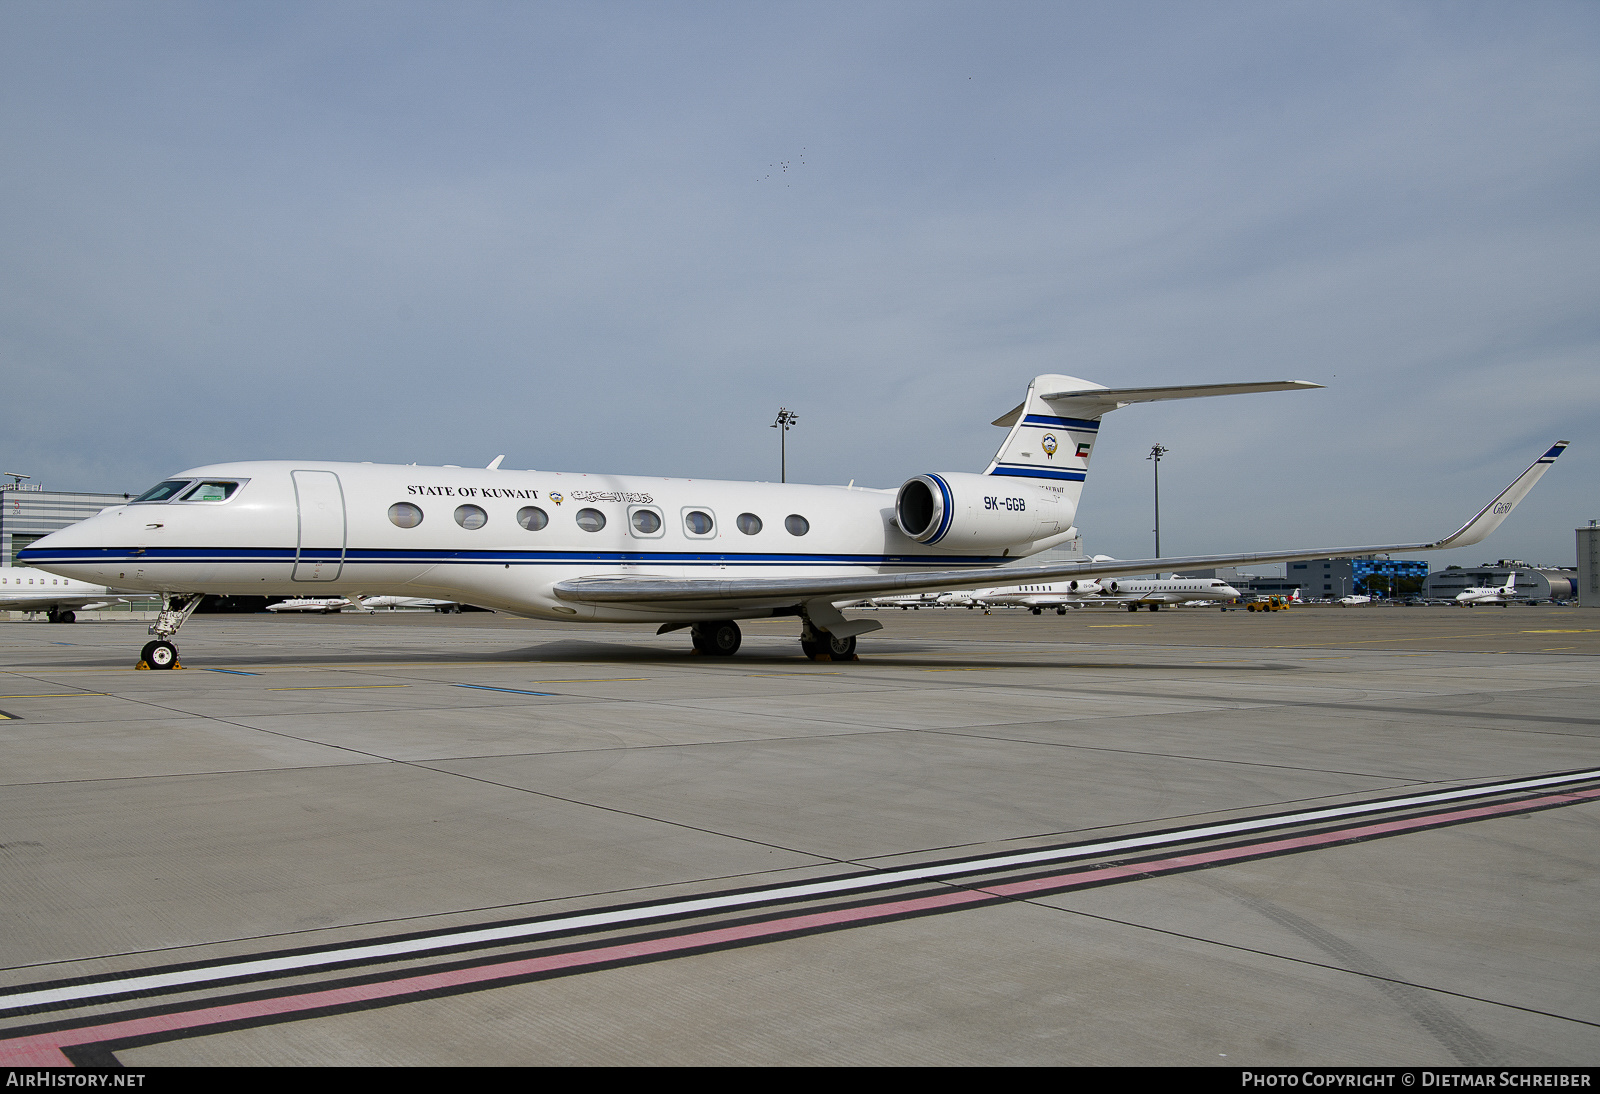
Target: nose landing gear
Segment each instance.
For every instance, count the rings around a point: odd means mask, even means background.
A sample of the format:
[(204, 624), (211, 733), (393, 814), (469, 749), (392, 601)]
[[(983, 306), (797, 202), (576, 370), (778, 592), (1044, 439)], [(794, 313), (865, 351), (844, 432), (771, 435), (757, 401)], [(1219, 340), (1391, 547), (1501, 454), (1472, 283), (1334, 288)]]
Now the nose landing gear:
[(162, 607), (155, 622), (147, 632), (156, 636), (156, 640), (148, 643), (143, 647), (137, 669), (162, 670), (181, 669), (177, 648), (170, 639), (199, 605), (204, 594), (193, 594), (176, 602), (181, 606), (174, 607), (175, 600), (171, 594), (162, 593)]

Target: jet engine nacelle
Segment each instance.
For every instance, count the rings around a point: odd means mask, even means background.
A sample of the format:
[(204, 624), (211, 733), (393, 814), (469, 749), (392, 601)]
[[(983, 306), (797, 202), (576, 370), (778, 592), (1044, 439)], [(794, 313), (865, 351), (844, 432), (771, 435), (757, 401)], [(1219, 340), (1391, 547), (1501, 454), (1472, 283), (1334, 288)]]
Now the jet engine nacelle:
[(897, 494), (894, 514), (905, 535), (923, 544), (953, 551), (984, 550), (1020, 546), (1070, 531), (1076, 507), (1060, 488), (1038, 485), (1012, 478), (964, 473), (939, 473), (917, 476), (904, 483)]

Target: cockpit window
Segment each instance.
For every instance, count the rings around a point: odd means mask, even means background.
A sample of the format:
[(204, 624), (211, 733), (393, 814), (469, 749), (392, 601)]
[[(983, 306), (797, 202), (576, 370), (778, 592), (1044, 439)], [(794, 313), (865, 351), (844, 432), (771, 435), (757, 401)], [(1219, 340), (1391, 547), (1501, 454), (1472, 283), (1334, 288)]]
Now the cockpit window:
[(150, 489), (133, 500), (134, 503), (147, 502), (165, 502), (170, 500), (186, 487), (190, 485), (193, 480), (167, 480)]
[(179, 500), (187, 502), (219, 502), (228, 500), (241, 484), (236, 481), (211, 481), (207, 480), (199, 483), (183, 494)]

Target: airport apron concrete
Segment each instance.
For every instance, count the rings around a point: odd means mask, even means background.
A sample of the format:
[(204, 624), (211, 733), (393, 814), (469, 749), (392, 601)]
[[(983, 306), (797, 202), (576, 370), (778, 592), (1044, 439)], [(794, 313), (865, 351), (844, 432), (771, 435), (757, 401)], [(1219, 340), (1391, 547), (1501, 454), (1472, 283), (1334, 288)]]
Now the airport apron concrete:
[(334, 581), (340, 576), (346, 546), (346, 516), (341, 485), (336, 472), (297, 469), (292, 472), (298, 509), (298, 541), (292, 580), (314, 582)]

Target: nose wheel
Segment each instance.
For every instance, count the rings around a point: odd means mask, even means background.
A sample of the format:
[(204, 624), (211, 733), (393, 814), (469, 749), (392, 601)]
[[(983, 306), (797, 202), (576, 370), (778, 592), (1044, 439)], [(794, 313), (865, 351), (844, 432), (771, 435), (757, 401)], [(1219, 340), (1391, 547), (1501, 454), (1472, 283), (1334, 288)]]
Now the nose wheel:
[(167, 640), (158, 640), (147, 643), (142, 649), (140, 667), (157, 670), (168, 670), (179, 667), (177, 647)]

